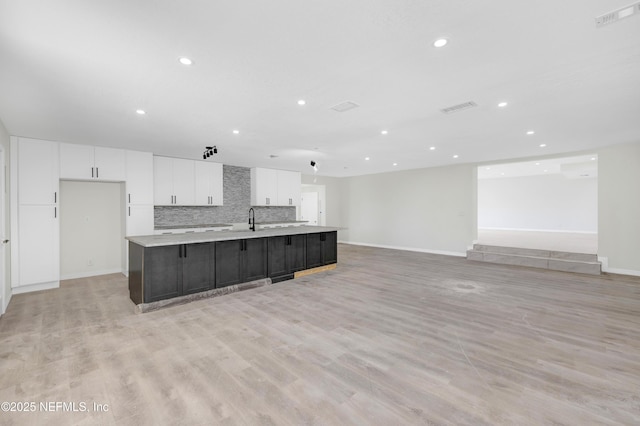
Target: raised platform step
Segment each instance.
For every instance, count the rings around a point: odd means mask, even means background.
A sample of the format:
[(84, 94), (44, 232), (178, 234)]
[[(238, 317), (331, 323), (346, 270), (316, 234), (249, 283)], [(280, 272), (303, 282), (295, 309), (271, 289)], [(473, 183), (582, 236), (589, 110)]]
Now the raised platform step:
[(494, 246), (475, 244), (472, 250), (467, 250), (467, 259), (476, 261), (541, 268), (546, 269), (569, 272), (573, 272), (597, 275), (601, 275), (601, 262), (598, 261), (597, 254), (575, 253), (547, 250)]

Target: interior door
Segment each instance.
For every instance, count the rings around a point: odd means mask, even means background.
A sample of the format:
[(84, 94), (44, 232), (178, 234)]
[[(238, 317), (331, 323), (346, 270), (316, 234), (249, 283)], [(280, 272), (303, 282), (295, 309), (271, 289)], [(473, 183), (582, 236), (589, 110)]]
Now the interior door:
[(1, 146), (0, 149), (0, 166), (3, 170), (0, 170), (0, 315), (4, 314), (6, 309), (5, 290), (6, 282), (5, 277), (7, 269), (6, 254), (5, 246), (8, 242), (6, 236), (5, 217), (6, 219), (5, 206), (6, 208), (5, 199), (5, 191), (6, 187), (5, 176), (5, 154)]
[(301, 195), (301, 221), (307, 221), (309, 225), (318, 225), (318, 192), (306, 192)]

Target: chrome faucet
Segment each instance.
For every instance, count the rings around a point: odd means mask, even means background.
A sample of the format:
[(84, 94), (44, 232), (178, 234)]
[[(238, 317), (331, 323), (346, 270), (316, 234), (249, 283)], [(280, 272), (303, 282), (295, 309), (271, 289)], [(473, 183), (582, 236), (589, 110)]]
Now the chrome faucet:
[(249, 229), (255, 232), (255, 212), (253, 208), (250, 208), (249, 211)]

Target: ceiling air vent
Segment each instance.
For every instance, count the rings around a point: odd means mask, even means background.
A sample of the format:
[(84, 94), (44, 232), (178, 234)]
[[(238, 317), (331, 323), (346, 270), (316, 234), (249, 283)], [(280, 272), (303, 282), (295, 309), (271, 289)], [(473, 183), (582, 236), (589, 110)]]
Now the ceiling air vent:
[(600, 16), (595, 18), (596, 26), (598, 28), (605, 26), (618, 21), (624, 18), (626, 18), (635, 14), (640, 14), (640, 1), (633, 4), (623, 7)]
[(468, 109), (473, 108), (478, 106), (475, 102), (471, 101), (460, 104), (441, 109), (442, 113), (449, 114), (459, 112)]
[(344, 102), (336, 105), (330, 108), (338, 112), (345, 112), (352, 109), (359, 107), (359, 105), (353, 102), (349, 101)]

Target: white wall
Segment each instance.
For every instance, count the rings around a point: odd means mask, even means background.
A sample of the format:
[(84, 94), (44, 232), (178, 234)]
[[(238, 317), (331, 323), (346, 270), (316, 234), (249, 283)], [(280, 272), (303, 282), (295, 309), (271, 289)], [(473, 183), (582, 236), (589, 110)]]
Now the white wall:
[(343, 213), (341, 223), (349, 229), (343, 234), (345, 242), (464, 256), (467, 249), (476, 237), (476, 179), (477, 171), (474, 165), (453, 166), (413, 170), (346, 178), (342, 179), (342, 190), (341, 197)]
[(599, 214), (598, 255), (608, 259), (608, 271), (626, 274), (640, 275), (640, 142), (637, 143), (611, 146), (598, 151), (599, 175)]
[[(123, 247), (123, 221), (122, 188), (120, 183), (60, 181), (60, 213), (61, 279), (65, 279), (113, 273), (122, 271)], [(87, 265), (90, 259), (93, 265)]]
[[(6, 238), (11, 240), (10, 211), (10, 196), (8, 188), (10, 188), (10, 136), (1, 120), (0, 121), (0, 144), (4, 153), (4, 164), (0, 164), (0, 172), (4, 174), (5, 180), (5, 187), (0, 189), (4, 191), (5, 205), (0, 207), (5, 209), (5, 230)], [(5, 245), (5, 258), (1, 260), (4, 269), (0, 272), (4, 277), (4, 290), (2, 295), (1, 293), (2, 304), (0, 307), (0, 314), (4, 313), (11, 297), (10, 273), (11, 257), (11, 243)]]
[(596, 233), (598, 224), (598, 199), (597, 178), (580, 178), (570, 179), (561, 174), (552, 174), (548, 175), (526, 176), (506, 178), (478, 179), (478, 227), (483, 228), (552, 231), (564, 231)]

